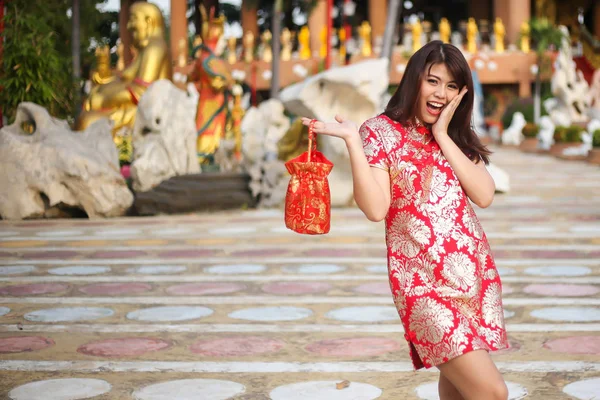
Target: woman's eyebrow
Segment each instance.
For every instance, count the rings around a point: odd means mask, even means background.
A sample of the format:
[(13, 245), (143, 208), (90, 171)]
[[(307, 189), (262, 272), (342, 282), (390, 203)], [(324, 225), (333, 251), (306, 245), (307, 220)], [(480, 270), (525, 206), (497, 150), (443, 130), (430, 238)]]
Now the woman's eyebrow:
[[(439, 77), (430, 73), (429, 72), (428, 77), (432, 77), (437, 79), (441, 81), (443, 80)], [(447, 83), (455, 83), (456, 85), (456, 81), (454, 80), (452, 80)]]

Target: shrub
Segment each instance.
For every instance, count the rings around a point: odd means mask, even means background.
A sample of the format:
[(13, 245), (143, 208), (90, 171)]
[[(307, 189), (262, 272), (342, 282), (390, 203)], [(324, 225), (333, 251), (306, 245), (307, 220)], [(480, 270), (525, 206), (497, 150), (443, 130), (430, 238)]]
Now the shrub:
[(592, 143), (593, 147), (598, 148), (600, 148), (600, 129), (596, 129), (592, 134)]
[(565, 140), (566, 143), (581, 143), (582, 139), (581, 135), (584, 130), (586, 130), (582, 127), (574, 125), (573, 125), (568, 128), (567, 128)]
[(555, 129), (553, 136), (555, 143), (561, 143), (566, 142), (566, 132), (568, 128), (565, 126), (556, 126)]
[(539, 126), (533, 123), (527, 123), (523, 129), (522, 131), (523, 135), (527, 138), (536, 138), (538, 134), (540, 129)]

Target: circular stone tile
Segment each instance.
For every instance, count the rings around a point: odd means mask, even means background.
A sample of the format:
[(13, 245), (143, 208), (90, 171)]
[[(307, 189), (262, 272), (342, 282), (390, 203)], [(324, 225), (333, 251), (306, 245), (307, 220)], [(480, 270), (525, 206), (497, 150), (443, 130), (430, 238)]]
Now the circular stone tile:
[[(419, 399), (428, 400), (439, 400), (438, 387), (438, 381), (420, 385), (415, 389), (415, 393), (416, 393)], [(509, 400), (518, 400), (526, 398), (528, 394), (527, 389), (523, 386), (519, 384), (512, 382), (506, 382), (507, 387), (509, 392)]]
[(69, 285), (65, 284), (57, 283), (36, 283), (32, 284), (27, 284), (10, 286), (0, 287), (0, 295), (19, 296), (37, 295), (44, 294), (49, 294), (63, 292), (69, 289)]
[(111, 268), (107, 266), (69, 266), (65, 267), (54, 268), (49, 270), (48, 269), (48, 273), (55, 275), (92, 275), (101, 274), (109, 272)]
[(153, 274), (167, 274), (178, 273), (183, 272), (187, 270), (187, 266), (177, 265), (150, 265), (146, 266), (140, 266), (128, 269), (127, 272), (131, 273), (146, 274), (152, 275)]
[(388, 269), (387, 265), (371, 265), (373, 266), (368, 266), (364, 268), (369, 272), (378, 274), (383, 273), (387, 274), (388, 273)]
[(376, 337), (365, 337), (363, 338), (349, 338), (341, 339), (323, 340), (312, 343), (305, 347), (308, 352), (315, 353), (322, 356), (362, 357), (382, 355), (391, 352), (396, 351), (400, 349), (400, 343), (394, 340)]
[(552, 307), (548, 308), (536, 309), (530, 312), (530, 315), (537, 318), (553, 321), (576, 322), (585, 322), (600, 321), (600, 308), (588, 307)]
[(37, 236), (46, 237), (54, 237), (73, 236), (79, 236), (83, 235), (83, 232), (79, 230), (52, 230), (54, 231), (37, 232), (36, 234)]
[(214, 312), (211, 308), (196, 306), (164, 306), (162, 307), (155, 307), (137, 310), (128, 313), (127, 318), (132, 320), (154, 322), (180, 321), (197, 319), (212, 315)]
[(74, 400), (87, 399), (110, 392), (112, 387), (109, 383), (103, 380), (95, 379), (66, 378), (64, 379), (55, 379), (32, 382), (18, 387), (10, 391), (8, 395), (11, 400)]
[(97, 237), (98, 236), (137, 236), (142, 232), (138, 229), (105, 229), (94, 232)]
[(37, 269), (35, 266), (23, 265), (21, 266), (4, 266), (0, 267), (0, 275), (9, 275), (24, 274), (28, 273), (33, 272)]
[(501, 277), (504, 276), (512, 275), (516, 274), (516, 271), (514, 269), (510, 268), (502, 267), (498, 267), (497, 269), (498, 273)]
[(559, 296), (566, 297), (589, 296), (594, 295), (600, 292), (600, 288), (590, 285), (560, 284), (532, 284), (527, 286), (522, 290), (526, 293), (535, 294), (545, 296)]
[(152, 290), (152, 286), (145, 283), (137, 283), (106, 283), (92, 284), (84, 286), (78, 289), (80, 292), (91, 295), (99, 295), (110, 296), (117, 295), (134, 294), (146, 292)]
[(282, 267), (283, 271), (288, 273), (309, 274), (328, 274), (340, 272), (344, 271), (346, 269), (345, 267), (333, 264), (304, 264), (296, 266), (286, 266)]
[(222, 380), (208, 379), (185, 379), (181, 380), (168, 381), (152, 385), (136, 390), (133, 394), (135, 400), (196, 400), (200, 399), (221, 400), (226, 400), (245, 392), (245, 386), (235, 382)]
[(515, 312), (514, 311), (503, 309), (504, 319), (508, 319), (513, 317), (515, 314)]
[(201, 295), (224, 294), (238, 292), (245, 289), (247, 287), (243, 284), (229, 283), (220, 283), (194, 283), (182, 284), (168, 287), (166, 290), (167, 293), (175, 295)]
[(280, 340), (257, 336), (242, 336), (238, 337), (228, 337), (215, 339), (201, 340), (197, 341), (190, 346), (191, 353), (200, 354), (205, 356), (222, 357), (231, 357), (246, 356), (277, 352), (286, 344)]
[(574, 336), (570, 337), (567, 337), (551, 340), (544, 343), (543, 347), (555, 352), (574, 354), (589, 354), (600, 355), (600, 336)]
[(2, 237), (17, 236), (19, 233), (16, 231), (0, 231), (0, 237)]
[(309, 381), (279, 386), (270, 392), (270, 398), (273, 400), (303, 400), (307, 399), (316, 400), (371, 400), (379, 398), (383, 393), (380, 388), (367, 384), (354, 382), (350, 382), (350, 385), (342, 390), (336, 389), (336, 384), (340, 381)]
[(124, 338), (108, 339), (90, 343), (80, 346), (77, 350), (77, 352), (92, 356), (109, 357), (128, 357), (139, 356), (149, 352), (158, 351), (172, 346), (169, 342), (159, 339), (138, 337)]
[(583, 266), (543, 266), (539, 267), (531, 267), (524, 270), (525, 273), (530, 275), (553, 276), (580, 276), (587, 275), (591, 273), (591, 269), (587, 267)]
[(209, 230), (209, 233), (216, 235), (233, 235), (249, 233), (253, 233), (257, 231), (258, 230), (254, 227), (249, 227), (237, 226), (239, 227), (220, 228)]
[(272, 282), (262, 286), (262, 290), (267, 293), (282, 295), (296, 295), (320, 293), (328, 291), (333, 287), (329, 284), (324, 282)]
[(502, 286), (502, 295), (506, 295), (514, 293), (515, 291), (514, 287), (504, 284)]
[(288, 321), (304, 319), (312, 315), (313, 311), (306, 308), (287, 306), (264, 307), (250, 308), (238, 310), (228, 314), (229, 318), (256, 321)]
[(576, 399), (581, 400), (593, 400), (598, 398), (599, 392), (598, 388), (600, 387), (600, 378), (592, 378), (571, 383), (567, 385), (563, 388), (563, 392), (568, 395), (572, 396)]
[(525, 233), (549, 233), (554, 232), (556, 231), (556, 227), (550, 226), (544, 226), (533, 225), (529, 226), (516, 226), (512, 227), (512, 231), (516, 232)]
[(204, 268), (204, 272), (208, 273), (219, 274), (250, 274), (263, 272), (266, 268), (266, 266), (257, 264), (228, 264), (226, 265), (216, 265)]
[(0, 353), (9, 353), (30, 352), (40, 350), (54, 345), (55, 343), (52, 339), (36, 336), (16, 336), (14, 337), (6, 337), (0, 338)]
[(165, 228), (151, 231), (153, 235), (169, 235), (167, 236), (176, 235), (182, 235), (187, 234), (193, 232), (193, 230), (189, 228), (185, 228), (179, 227), (181, 228)]
[(352, 289), (354, 292), (371, 294), (382, 295), (390, 295), (391, 293), (390, 286), (388, 282), (374, 282), (360, 285)]
[(600, 225), (577, 225), (570, 227), (570, 230), (575, 233), (600, 233)]
[(344, 321), (355, 322), (371, 322), (394, 321), (399, 320), (399, 316), (395, 307), (387, 306), (356, 306), (354, 307), (348, 307), (331, 310), (326, 315), (327, 318)]
[(11, 311), (10, 308), (6, 307), (0, 307), (0, 316), (3, 316), (7, 314)]
[(63, 308), (54, 308), (39, 310), (25, 314), (24, 318), (29, 321), (36, 322), (67, 322), (93, 320), (111, 316), (115, 313), (112, 309), (95, 307), (65, 307)]

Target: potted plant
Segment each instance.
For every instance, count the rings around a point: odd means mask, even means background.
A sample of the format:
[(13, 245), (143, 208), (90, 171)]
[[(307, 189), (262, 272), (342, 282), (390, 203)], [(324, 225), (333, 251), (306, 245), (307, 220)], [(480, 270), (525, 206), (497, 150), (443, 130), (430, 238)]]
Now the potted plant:
[(596, 129), (592, 134), (592, 148), (589, 153), (587, 158), (588, 162), (593, 164), (600, 165), (600, 129)]
[(585, 130), (583, 127), (576, 125), (572, 125), (568, 127), (561, 126), (555, 127), (554, 138), (555, 143), (550, 147), (549, 153), (559, 158), (572, 160), (583, 159), (587, 156), (577, 155), (565, 155), (564, 150), (571, 147), (578, 147), (583, 141), (581, 135)]
[(523, 141), (519, 145), (520, 150), (529, 153), (533, 153), (538, 152), (538, 140), (537, 136), (540, 130), (539, 126), (534, 123), (529, 122), (523, 127), (522, 133), (524, 137)]

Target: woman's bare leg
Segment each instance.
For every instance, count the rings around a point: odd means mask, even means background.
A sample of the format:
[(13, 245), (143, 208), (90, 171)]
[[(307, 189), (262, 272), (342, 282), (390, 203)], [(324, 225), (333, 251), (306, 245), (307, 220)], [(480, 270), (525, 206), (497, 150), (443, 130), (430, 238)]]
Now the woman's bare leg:
[(440, 373), (438, 388), (440, 400), (464, 400), (463, 396), (460, 393), (449, 380), (445, 377), (443, 373)]
[(455, 387), (465, 400), (508, 400), (508, 390), (503, 378), (488, 353), (484, 350), (472, 351), (453, 359), (448, 362), (438, 366), (443, 376)]

